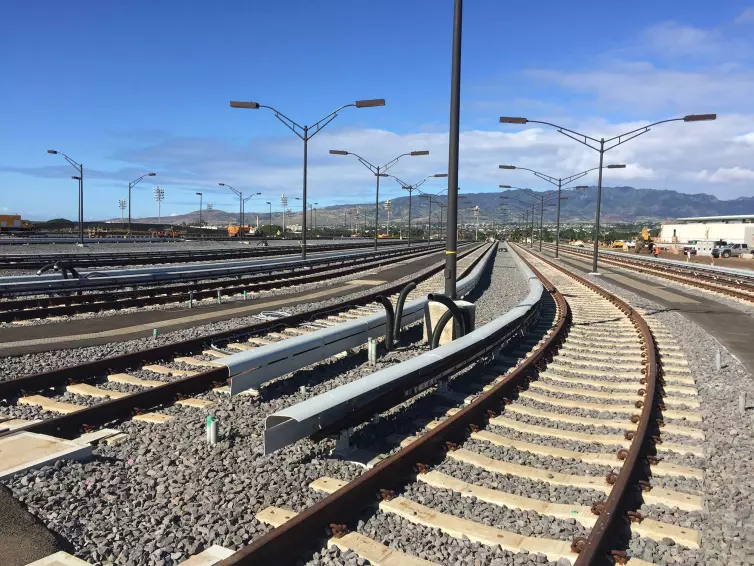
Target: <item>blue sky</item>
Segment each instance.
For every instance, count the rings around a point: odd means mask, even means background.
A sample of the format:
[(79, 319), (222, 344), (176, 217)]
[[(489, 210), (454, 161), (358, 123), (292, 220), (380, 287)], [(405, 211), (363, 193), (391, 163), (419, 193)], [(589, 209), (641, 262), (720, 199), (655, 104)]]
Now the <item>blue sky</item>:
[[(133, 193), (134, 217), (156, 214), (151, 192), (156, 183), (165, 189), (164, 215), (197, 209), (197, 190), (218, 208), (231, 210), (238, 203), (219, 181), (278, 200), (278, 195), (300, 196), (302, 145), (269, 111), (230, 110), (229, 99), (254, 100), (274, 106), (300, 123), (312, 123), (338, 106), (363, 98), (386, 98), (385, 108), (347, 109), (310, 143), (310, 196), (322, 205), (369, 201), (373, 196), (374, 178), (353, 158), (328, 155), (328, 148), (352, 150), (375, 162), (385, 162), (405, 150), (430, 149), (430, 157), (403, 158), (392, 171), (409, 182), (446, 169), (452, 0), (308, 1), (145, 2), (110, 3), (85, 0), (74, 5), (45, 1), (8, 4), (0, 28), (0, 74), (0, 210), (35, 218), (76, 215), (74, 170), (59, 156), (46, 155), (48, 147), (64, 152), (85, 165), (86, 219), (118, 217), (117, 199), (126, 198), (127, 182), (152, 169), (159, 175), (143, 181)], [(467, 0), (464, 15), (463, 91), (460, 185), (467, 191), (494, 191), (499, 183), (540, 188), (542, 184), (520, 172), (503, 174), (496, 165), (508, 162), (562, 176), (596, 166), (597, 155), (549, 129), (499, 125), (496, 118), (506, 114), (556, 122), (596, 136), (616, 134), (650, 121), (692, 113), (718, 112), (718, 122), (663, 126), (609, 154), (608, 160), (626, 162), (627, 170), (610, 173), (604, 183), (711, 193), (724, 198), (754, 195), (754, 114), (750, 102), (754, 97), (754, 2), (674, 2), (638, 1), (627, 3), (541, 1), (536, 3)], [(386, 183), (385, 198), (399, 194), (397, 185)]]

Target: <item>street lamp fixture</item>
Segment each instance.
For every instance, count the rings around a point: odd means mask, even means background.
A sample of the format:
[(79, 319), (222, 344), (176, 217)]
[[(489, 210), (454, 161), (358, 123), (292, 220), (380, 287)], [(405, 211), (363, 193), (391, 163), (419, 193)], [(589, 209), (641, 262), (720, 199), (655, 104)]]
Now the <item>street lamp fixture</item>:
[(129, 182), (128, 189), (128, 232), (130, 236), (131, 230), (131, 189), (139, 183), (143, 178), (148, 176), (152, 177), (156, 175), (153, 171), (143, 175), (131, 182)]
[(424, 156), (429, 155), (429, 151), (425, 150), (413, 151), (399, 155), (384, 165), (374, 165), (359, 155), (354, 153), (343, 150), (331, 150), (328, 152), (333, 155), (352, 155), (358, 159), (361, 163), (375, 175), (376, 179), (375, 224), (374, 249), (376, 252), (378, 246), (379, 198), (379, 181), (380, 177), (385, 177), (389, 176), (386, 172), (404, 156)]
[(409, 191), (409, 210), (408, 233), (408, 246), (411, 246), (411, 231), (412, 209), (412, 193), (426, 182), (429, 178), (448, 178), (448, 173), (438, 173), (436, 174), (428, 175), (417, 183), (410, 185), (393, 175), (386, 175), (396, 180), (401, 186), (405, 190)]
[(365, 99), (341, 106), (312, 125), (300, 125), (273, 107), (249, 101), (230, 101), (230, 108), (255, 109), (265, 108), (271, 110), (277, 119), (282, 123), (304, 142), (303, 194), (302, 203), (303, 210), (302, 231), (302, 259), (306, 259), (306, 239), (307, 223), (306, 219), (307, 193), (308, 141), (337, 117), (339, 112), (347, 107), (364, 108), (376, 107), (385, 105), (385, 99)]
[[(597, 190), (597, 194), (592, 265), (592, 272), (597, 274), (600, 218), (603, 159), (606, 152), (632, 139), (648, 132), (653, 126), (674, 121), (692, 122), (716, 120), (717, 114), (692, 114), (679, 118), (675, 118), (658, 121), (607, 139), (603, 138), (598, 139), (564, 127), (548, 122), (516, 117), (499, 117), (500, 123), (517, 124), (537, 123), (554, 127), (560, 133), (598, 152), (600, 156)], [(620, 168), (612, 167), (607, 168)]]
[(71, 164), (79, 172), (79, 176), (71, 177), (79, 182), (79, 201), (78, 205), (79, 211), (79, 243), (82, 247), (84, 244), (83, 215), (83, 165), (77, 162), (65, 154), (56, 150), (48, 149), (46, 153), (54, 155), (61, 154), (69, 164)]

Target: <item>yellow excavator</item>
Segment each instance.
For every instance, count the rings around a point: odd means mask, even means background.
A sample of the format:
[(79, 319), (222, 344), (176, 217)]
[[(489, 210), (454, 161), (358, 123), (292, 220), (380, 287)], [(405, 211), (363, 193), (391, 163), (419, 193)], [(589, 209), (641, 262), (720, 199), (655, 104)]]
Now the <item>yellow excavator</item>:
[(635, 253), (641, 253), (642, 250), (646, 249), (650, 254), (652, 251), (654, 246), (654, 242), (647, 227), (643, 227), (640, 235), (636, 237), (635, 244)]

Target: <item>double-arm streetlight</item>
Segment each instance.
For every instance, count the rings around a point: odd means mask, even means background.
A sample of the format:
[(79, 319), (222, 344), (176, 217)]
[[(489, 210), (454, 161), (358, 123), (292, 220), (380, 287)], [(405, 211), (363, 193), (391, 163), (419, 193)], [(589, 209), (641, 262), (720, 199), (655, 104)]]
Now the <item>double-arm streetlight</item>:
[[(592, 272), (597, 274), (598, 260), (598, 251), (602, 179), (604, 153), (632, 139), (650, 131), (653, 126), (673, 121), (694, 122), (712, 120), (716, 120), (716, 114), (693, 114), (678, 118), (661, 120), (607, 139), (603, 138), (598, 139), (552, 123), (517, 117), (500, 117), (500, 123), (519, 124), (534, 123), (546, 125), (556, 128), (558, 132), (598, 152), (600, 156), (599, 167), (595, 227), (594, 233), (593, 252)], [(599, 144), (597, 148), (594, 144)]]
[(434, 198), (441, 195), (441, 193), (447, 190), (447, 188), (435, 195), (432, 195), (419, 191), (421, 197), (426, 198), (429, 204), (428, 219), (428, 225), (429, 229), (428, 236), (428, 246), (431, 242), (431, 227), (432, 223), (431, 218), (431, 210), (433, 202), (438, 203), (440, 202)]
[(425, 178), (414, 184), (410, 185), (393, 175), (388, 175), (400, 184), (403, 189), (408, 191), (409, 195), (409, 205), (408, 234), (408, 246), (411, 246), (411, 232), (412, 210), (412, 192), (420, 187), (430, 178), (448, 178), (448, 173), (439, 173), (426, 176)]
[(230, 101), (231, 108), (254, 109), (265, 108), (271, 110), (275, 116), (279, 120), (304, 142), (303, 192), (302, 259), (306, 259), (306, 218), (307, 196), (307, 174), (308, 152), (308, 141), (332, 121), (341, 110), (350, 107), (361, 108), (385, 106), (385, 99), (373, 99), (369, 100), (358, 100), (351, 104), (344, 105), (335, 110), (311, 126), (302, 126), (272, 107), (254, 102)]
[[(530, 171), (536, 176), (558, 187), (557, 213), (556, 228), (556, 241), (555, 258), (559, 258), (559, 238), (561, 201), (568, 198), (561, 196), (561, 191), (563, 187), (593, 171), (600, 169), (600, 167), (593, 168), (577, 173), (565, 178), (556, 178), (546, 174), (527, 168), (508, 165), (499, 165), (500, 169), (514, 170), (516, 169)], [(605, 166), (601, 168), (614, 169), (625, 168), (626, 164), (612, 164)], [(583, 185), (574, 187), (577, 189), (588, 189)]]
[(239, 238), (243, 236), (244, 230), (244, 205), (251, 197), (261, 195), (261, 192), (253, 193), (244, 199), (243, 192), (237, 190), (231, 185), (221, 182), (217, 186), (227, 187), (239, 197)]
[(131, 182), (129, 182), (128, 189), (128, 233), (131, 234), (131, 192), (132, 188), (138, 184), (144, 177), (152, 177), (156, 175), (153, 171), (143, 175)]
[[(555, 204), (549, 201), (559, 196), (559, 193), (549, 192), (542, 193), (534, 191), (528, 188), (516, 187), (512, 187), (505, 185), (501, 185), (500, 188), (505, 188), (522, 191), (526, 195), (530, 196), (538, 201), (540, 205), (539, 247), (540, 252), (542, 250), (543, 228), (543, 215), (545, 204), (551, 206)], [(532, 212), (532, 248), (533, 246), (534, 214), (536, 207), (534, 204)], [(525, 201), (514, 197), (502, 196), (501, 198), (506, 200), (511, 199), (516, 200), (525, 204)]]
[(378, 242), (379, 195), (379, 191), (380, 177), (388, 177), (386, 172), (404, 156), (420, 156), (429, 155), (429, 150), (414, 151), (402, 154), (396, 157), (384, 165), (376, 166), (357, 154), (342, 150), (330, 150), (329, 153), (333, 155), (352, 155), (358, 159), (361, 163), (375, 175), (376, 179), (375, 223), (374, 249), (377, 250)]
[(47, 150), (47, 153), (55, 155), (58, 154), (62, 155), (79, 173), (77, 176), (72, 176), (71, 178), (79, 181), (79, 200), (78, 204), (79, 214), (79, 243), (84, 246), (83, 212), (83, 165), (77, 162), (65, 154), (55, 150)]

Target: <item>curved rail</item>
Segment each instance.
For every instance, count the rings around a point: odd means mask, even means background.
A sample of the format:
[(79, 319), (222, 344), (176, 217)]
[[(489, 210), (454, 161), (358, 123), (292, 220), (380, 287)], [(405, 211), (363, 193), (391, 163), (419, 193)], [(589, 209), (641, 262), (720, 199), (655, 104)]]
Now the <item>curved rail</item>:
[[(571, 323), (570, 307), (561, 293), (533, 266), (521, 258), (536, 275), (553, 298), (558, 308), (558, 317), (553, 330), (531, 355), (486, 392), (432, 429), (357, 478), (221, 562), (219, 566), (230, 566), (272, 563), (285, 564), (298, 560), (302, 549), (314, 547), (329, 525), (353, 521), (364, 507), (372, 503), (379, 494), (399, 487), (424, 466), (467, 437), (469, 431), (485, 425), (508, 399), (512, 398), (529, 382), (531, 375), (547, 363), (563, 342)], [(625, 512), (635, 504), (633, 486), (645, 476), (644, 458), (653, 450), (650, 439), (653, 424), (651, 419), (660, 406), (656, 403), (658, 372), (656, 348), (650, 329), (640, 315), (624, 302), (608, 292), (552, 263), (546, 261), (615, 304), (631, 320), (643, 342), (645, 401), (636, 402), (642, 410), (630, 448), (618, 453), (625, 461), (606, 502), (595, 507), (600, 515), (587, 540), (575, 540), (571, 549), (579, 554), (575, 566), (593, 566), (609, 563), (626, 555), (617, 548), (624, 542)], [(487, 353), (500, 347), (498, 335), (491, 340), (479, 340), (477, 348)], [(464, 351), (465, 360), (456, 359), (452, 370), (459, 371), (468, 365), (469, 353)]]
[[(706, 266), (699, 267), (695, 264), (686, 264), (651, 258), (637, 258), (617, 253), (600, 251), (600, 261), (606, 264), (625, 268), (629, 266), (634, 271), (662, 278), (707, 291), (724, 294), (730, 297), (754, 303), (754, 271), (751, 275), (720, 271), (712, 271)], [(565, 249), (561, 246), (559, 254), (569, 254), (575, 257), (592, 253), (577, 249)], [(544, 244), (548, 248), (553, 249), (552, 245)]]
[(615, 561), (625, 557), (625, 552), (615, 548), (617, 542), (625, 539), (625, 530), (628, 520), (627, 512), (640, 506), (637, 496), (636, 485), (646, 490), (651, 457), (655, 455), (654, 440), (657, 436), (657, 428), (661, 422), (660, 413), (662, 406), (658, 399), (661, 395), (657, 347), (649, 327), (644, 319), (624, 301), (588, 280), (537, 254), (532, 254), (546, 264), (566, 274), (616, 305), (632, 322), (643, 342), (642, 357), (645, 365), (643, 383), (646, 401), (636, 401), (636, 407), (642, 409), (630, 449), (619, 452), (619, 457), (623, 456), (624, 463), (614, 482), (609, 496), (601, 506), (599, 516), (587, 540), (577, 549), (581, 552), (574, 566), (588, 566), (607, 563), (608, 559)]

